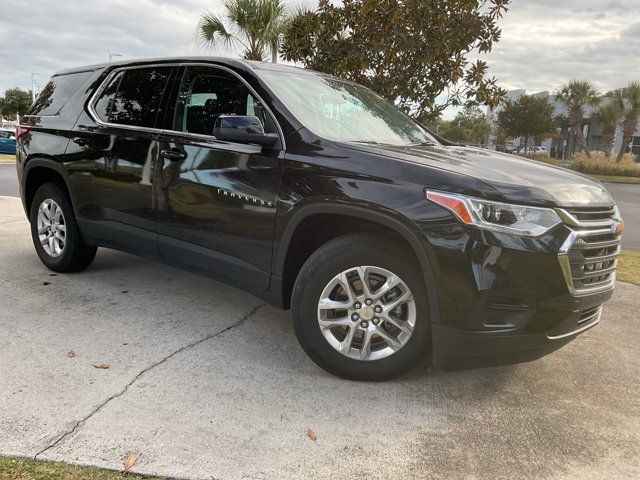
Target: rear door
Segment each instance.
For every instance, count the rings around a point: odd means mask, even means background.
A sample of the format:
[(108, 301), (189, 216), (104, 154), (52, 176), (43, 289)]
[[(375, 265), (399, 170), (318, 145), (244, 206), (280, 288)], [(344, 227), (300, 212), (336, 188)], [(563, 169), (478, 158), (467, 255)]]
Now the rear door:
[(73, 180), (79, 209), (79, 220), (84, 235), (102, 244), (129, 251), (157, 256), (156, 231), (156, 218), (153, 185), (153, 166), (158, 158), (159, 151), (157, 119), (161, 114), (162, 102), (174, 68), (170, 66), (126, 68), (112, 72), (90, 102), (89, 109), (92, 118), (86, 116), (78, 121), (76, 131), (66, 155), (67, 168)]
[(165, 125), (166, 131), (160, 143), (161, 154), (155, 182), (158, 211), (158, 243), (161, 257), (222, 276), (231, 281), (262, 290), (268, 289), (277, 200), (283, 165), (282, 140), (273, 148), (217, 140), (212, 134), (215, 121), (220, 114), (254, 115), (260, 118), (267, 132), (279, 133), (275, 121), (255, 92), (236, 74), (224, 68), (194, 65), (182, 68), (171, 99)]

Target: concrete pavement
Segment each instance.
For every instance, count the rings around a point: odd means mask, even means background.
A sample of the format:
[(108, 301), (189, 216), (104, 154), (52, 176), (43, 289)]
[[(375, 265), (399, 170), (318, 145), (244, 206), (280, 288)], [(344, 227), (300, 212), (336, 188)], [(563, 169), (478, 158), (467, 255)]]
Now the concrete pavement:
[[(453, 373), (431, 372), (425, 366), (398, 380), (378, 384), (350, 382), (334, 378), (315, 366), (296, 343), (289, 314), (268, 306), (252, 296), (210, 280), (121, 253), (101, 249), (94, 264), (85, 273), (51, 276), (35, 256), (18, 198), (0, 197), (0, 339), (0, 453), (121, 469), (123, 460), (131, 451), (140, 454), (133, 471), (185, 478), (245, 479), (354, 478), (510, 479), (514, 478), (593, 479), (640, 477), (640, 329), (636, 318), (640, 307), (640, 288), (619, 282), (613, 301), (605, 307), (602, 323), (559, 351), (534, 363)], [(309, 428), (318, 436), (314, 442), (306, 435)], [(109, 369), (94, 368), (104, 362)]]

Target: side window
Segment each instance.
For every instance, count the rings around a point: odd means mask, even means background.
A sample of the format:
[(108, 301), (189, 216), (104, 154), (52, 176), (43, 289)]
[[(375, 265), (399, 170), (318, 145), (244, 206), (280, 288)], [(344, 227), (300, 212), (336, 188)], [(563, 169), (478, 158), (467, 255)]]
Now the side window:
[(158, 67), (156, 68), (139, 68), (124, 70), (114, 97), (108, 110), (109, 123), (150, 128), (154, 127), (157, 113), (172, 67)]
[(121, 71), (114, 76), (113, 76), (104, 89), (97, 100), (94, 105), (94, 111), (102, 122), (109, 122), (109, 118), (117, 90), (124, 73), (125, 72)]
[(213, 130), (216, 119), (222, 114), (249, 115), (254, 115), (258, 117), (264, 126), (266, 132), (276, 132), (275, 126), (262, 105), (253, 95), (243, 82), (233, 75), (225, 71), (212, 67), (193, 66), (186, 69), (182, 79), (176, 107), (173, 130), (205, 135), (212, 135)]

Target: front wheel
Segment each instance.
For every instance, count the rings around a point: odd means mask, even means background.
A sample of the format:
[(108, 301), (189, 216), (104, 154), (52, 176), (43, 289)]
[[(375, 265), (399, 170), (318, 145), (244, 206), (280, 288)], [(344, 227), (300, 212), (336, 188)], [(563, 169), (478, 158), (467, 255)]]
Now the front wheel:
[(359, 380), (383, 380), (405, 373), (427, 354), (430, 346), (430, 322), (424, 278), (411, 251), (398, 241), (382, 236), (355, 234), (340, 237), (325, 244), (310, 257), (301, 269), (295, 284), (292, 299), (292, 309), (295, 331), (301, 345), (313, 361), (328, 372), (344, 378)]

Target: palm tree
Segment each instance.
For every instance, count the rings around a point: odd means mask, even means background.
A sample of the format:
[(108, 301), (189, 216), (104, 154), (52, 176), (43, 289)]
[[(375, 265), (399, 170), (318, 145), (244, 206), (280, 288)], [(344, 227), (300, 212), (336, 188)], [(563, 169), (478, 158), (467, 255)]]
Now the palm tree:
[(622, 96), (624, 97), (626, 105), (624, 116), (622, 123), (622, 144), (619, 152), (616, 161), (620, 162), (625, 152), (626, 146), (632, 137), (640, 117), (640, 83), (636, 82), (633, 82), (623, 89)]
[(624, 101), (620, 91), (615, 91), (607, 94), (605, 102), (599, 104), (593, 116), (596, 120), (603, 124), (602, 144), (606, 158), (610, 157), (614, 147), (616, 130), (618, 124), (622, 121), (624, 113)]
[(564, 104), (568, 110), (568, 116), (571, 127), (577, 138), (580, 149), (585, 152), (588, 158), (591, 158), (591, 154), (586, 142), (582, 129), (582, 123), (584, 116), (584, 110), (586, 105), (595, 106), (599, 103), (599, 94), (596, 88), (588, 81), (584, 81), (574, 80), (563, 86), (556, 94), (556, 99)]
[(286, 8), (282, 0), (224, 0), (224, 15), (220, 17), (208, 11), (202, 15), (197, 28), (197, 34), (200, 45), (204, 47), (215, 47), (222, 43), (226, 46), (239, 45), (244, 49), (243, 58), (261, 61), (265, 59), (265, 52), (270, 51), (272, 56), (272, 61), (277, 63), (278, 51), (282, 37), (288, 25), (288, 17)]

